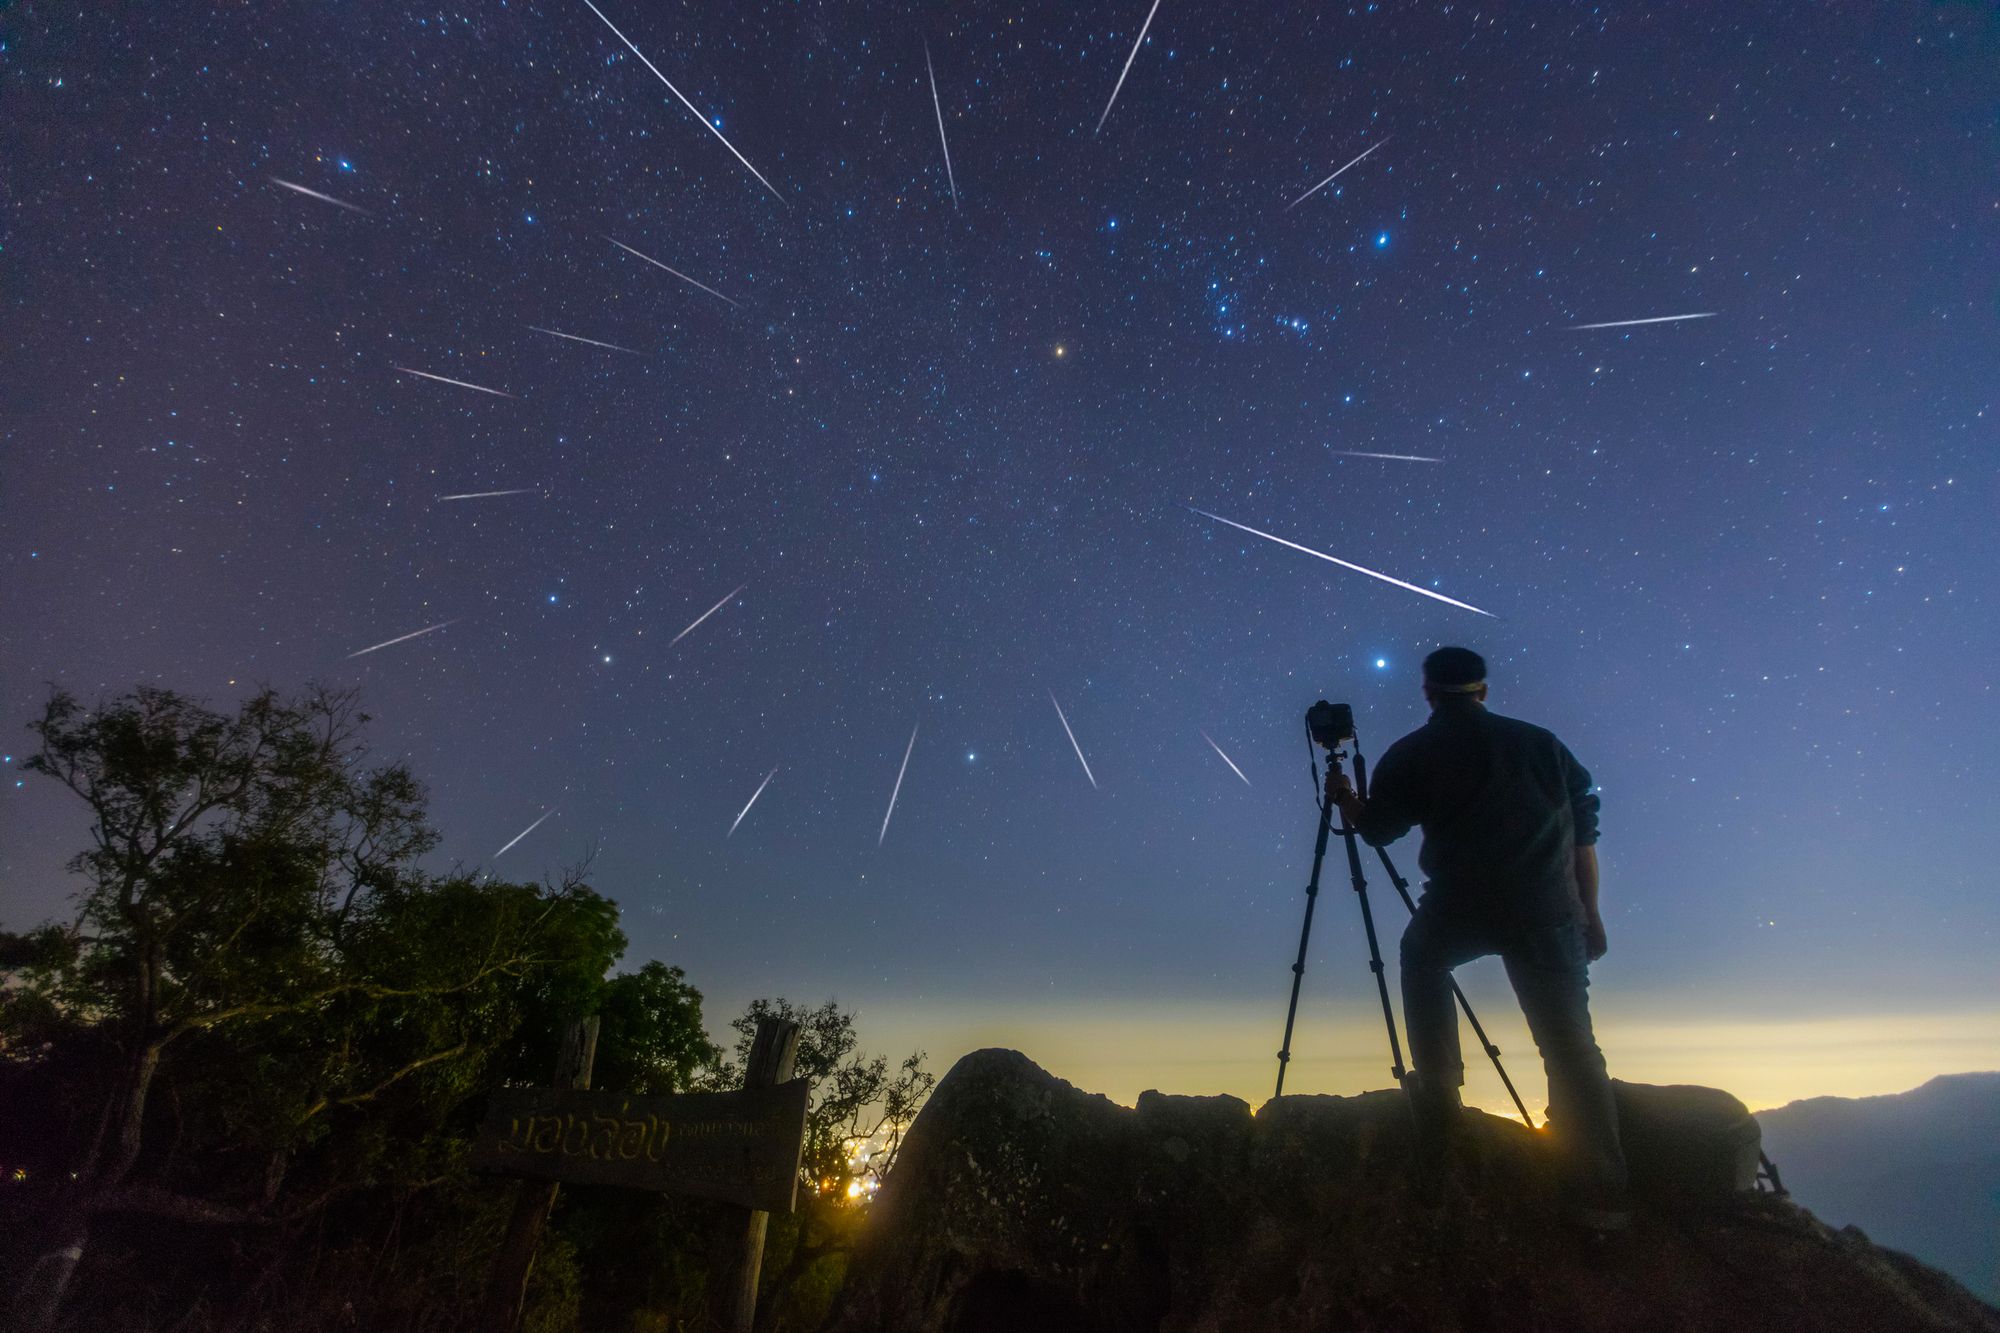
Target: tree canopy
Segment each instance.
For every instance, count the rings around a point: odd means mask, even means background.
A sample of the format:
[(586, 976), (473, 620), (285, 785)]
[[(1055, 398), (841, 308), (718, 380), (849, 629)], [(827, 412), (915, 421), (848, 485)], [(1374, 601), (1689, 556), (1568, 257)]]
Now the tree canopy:
[[(24, 1326), (62, 1316), (78, 1327), (127, 1327), (171, 1319), (185, 1326), (462, 1328), (506, 1210), (506, 1189), (468, 1175), (464, 1165), (486, 1090), (546, 1081), (567, 1018), (600, 1016), (594, 1084), (646, 1094), (735, 1085), (738, 1075), (703, 1027), (702, 998), (680, 968), (656, 961), (613, 975), (626, 944), (614, 902), (595, 891), (583, 866), (548, 884), (513, 883), (424, 863), (438, 843), (424, 787), (402, 763), (372, 763), (363, 736), (369, 720), (352, 692), (312, 687), (290, 697), (266, 689), (229, 712), (154, 686), (91, 705), (56, 690), (30, 726), (38, 744), (23, 767), (74, 792), (90, 814), (89, 842), (69, 863), (79, 885), (68, 917), (0, 938), (0, 1121), (9, 1127), (0, 1230), (21, 1243), (6, 1276)], [(734, 1022), (739, 1061), (761, 1015), (800, 1021), (799, 1073), (816, 1084), (804, 1167), (806, 1210), (775, 1231), (765, 1282), (776, 1307), (820, 1311), (855, 1219), (837, 1215), (850, 1180), (882, 1166), (931, 1080), (916, 1055), (897, 1068), (858, 1053), (853, 1016), (831, 1002), (816, 1009), (760, 1000)], [(638, 1309), (699, 1314), (712, 1294), (714, 1204), (613, 1190), (569, 1190), (537, 1258), (527, 1326), (551, 1330), (629, 1322)], [(587, 1288), (577, 1280), (578, 1248), (606, 1252)], [(886, 1148), (871, 1167), (852, 1148), (870, 1137)]]

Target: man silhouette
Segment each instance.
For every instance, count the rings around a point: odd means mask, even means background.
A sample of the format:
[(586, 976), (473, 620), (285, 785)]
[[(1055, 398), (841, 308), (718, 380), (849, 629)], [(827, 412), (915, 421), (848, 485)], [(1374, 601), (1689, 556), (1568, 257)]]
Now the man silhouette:
[(1552, 732), (1488, 711), (1485, 661), (1469, 648), (1443, 646), (1423, 661), (1423, 690), (1433, 712), (1427, 724), (1398, 741), (1378, 759), (1365, 801), (1336, 767), (1329, 775), (1329, 795), (1369, 845), (1384, 846), (1421, 824), (1425, 892), (1401, 942), (1401, 983), (1413, 1068), (1410, 1090), (1423, 1149), (1434, 1154), (1458, 1115), (1464, 1070), (1450, 981), (1454, 967), (1492, 953), (1500, 956), (1546, 1066), (1553, 1131), (1566, 1161), (1576, 1221), (1589, 1229), (1608, 1232), (1628, 1226), (1627, 1179), (1611, 1086), (1588, 1012), (1588, 965), (1608, 948), (1598, 902), (1597, 829), (1599, 803), (1590, 776)]

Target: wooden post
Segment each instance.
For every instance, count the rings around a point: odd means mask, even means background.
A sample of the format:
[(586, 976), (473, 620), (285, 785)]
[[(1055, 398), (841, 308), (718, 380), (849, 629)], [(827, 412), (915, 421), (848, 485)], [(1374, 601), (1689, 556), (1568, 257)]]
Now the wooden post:
[[(759, 1019), (745, 1073), (744, 1088), (770, 1087), (793, 1079), (800, 1026), (796, 1022), (766, 1017)], [(753, 1333), (764, 1244), (769, 1214), (760, 1210), (749, 1210), (740, 1267), (728, 1326), (732, 1333)]]
[[(541, 1230), (555, 1202), (559, 1187), (554, 1181), (525, 1180), (518, 1185), (515, 1206), (491, 1272), (484, 1308), (478, 1326), (482, 1333), (516, 1333), (523, 1310), (526, 1288)], [(552, 1088), (588, 1090), (600, 1020), (593, 1016), (571, 1022), (564, 1031)]]

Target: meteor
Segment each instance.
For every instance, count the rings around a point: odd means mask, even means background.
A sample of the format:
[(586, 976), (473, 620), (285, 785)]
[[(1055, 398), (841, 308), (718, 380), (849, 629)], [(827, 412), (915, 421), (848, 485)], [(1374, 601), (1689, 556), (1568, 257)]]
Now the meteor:
[(1346, 450), (1334, 450), (1330, 452), (1340, 455), (1363, 458), (1431, 463), (1442, 463), (1444, 459), (1433, 457)]
[(1100, 131), (1115, 103), (1159, 6), (1160, 0), (1155, 0), (1130, 53), (1124, 67), (1097, 125), (1093, 131), (1093, 135)]
[(516, 395), (465, 381), (450, 378), (419, 370), (398, 366), (394, 366), (398, 371), (427, 379), (473, 390), (499, 397), (514, 399)]
[(926, 58), (927, 73), (932, 93), (948, 179), (948, 183), (955, 208), (958, 202), (943, 119), (929, 50), (927, 41), (924, 46)]
[(357, 657), (434, 632), (456, 622), (456, 618), (409, 633), (348, 654), (347, 659)]
[(1199, 730), (1202, 737), (1240, 779), (1244, 782), (1246, 786), (1251, 785), (1248, 779), (1238, 767), (1205, 730)]
[(645, 354), (626, 347), (538, 326), (528, 325), (530, 329), (548, 335), (611, 350), (637, 355)]
[(882, 845), (895, 807), (917, 734), (919, 724), (913, 729), (889, 802), (878, 838), (878, 847)]
[(1360, 162), (1390, 140), (1384, 138), (1339, 168), (1333, 173), (1311, 188), (1288, 205), (1285, 211), (1291, 211), (1349, 169)]
[(737, 827), (761, 795), (778, 770), (775, 766), (758, 787), (731, 825), (727, 837), (732, 836)]
[(358, 206), (337, 198), (272, 175), (270, 181), (279, 186), (306, 196), (367, 216), (368, 211)]
[(677, 643), (744, 590), (748, 585), (740, 585), (698, 617), (674, 638), (667, 646), (671, 647)]
[(508, 842), (493, 855), (496, 860), (523, 839), (549, 817), (555, 813), (555, 809), (551, 808)]
[(1676, 322), (1714, 317), (1718, 312), (1698, 312), (1686, 314), (1584, 324), (1569, 326), (1573, 330), (1588, 330), (1625, 327)]
[(1051, 690), (1050, 697), (1065, 731), (1093, 788), (1097, 790), (1098, 786), (1064, 713)]
[(729, 141), (712, 121), (697, 109), (680, 91), (603, 13), (591, 0), (584, 0), (585, 4), (613, 33), (668, 89), (731, 153), (784, 206), (790, 208), (783, 196)]
[(1276, 543), (1407, 590), (1450, 605), (1491, 617), (1493, 613), (1357, 564), (1352, 563), (1194, 507), (1186, 506), (1192, 512)]
[(438, 496), (438, 502), (446, 502), (510, 496), (521, 494), (534, 493), (541, 488), (521, 488), (472, 493), (462, 493)]
[(612, 238), (606, 237), (615, 245), (621, 249), (722, 300), (734, 307), (740, 308), (740, 303), (728, 297), (698, 281), (643, 253)]

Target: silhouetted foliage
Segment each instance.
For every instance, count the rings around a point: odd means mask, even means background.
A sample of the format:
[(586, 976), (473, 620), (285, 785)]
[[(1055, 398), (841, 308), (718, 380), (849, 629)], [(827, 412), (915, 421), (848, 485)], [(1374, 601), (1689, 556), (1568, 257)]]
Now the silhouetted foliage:
[[(402, 764), (371, 766), (360, 734), (368, 720), (348, 691), (261, 692), (231, 714), (160, 688), (144, 687), (93, 707), (57, 690), (31, 726), (39, 744), (23, 767), (75, 792), (91, 814), (89, 845), (70, 862), (80, 882), (70, 918), (0, 939), (0, 1125), (5, 1127), (0, 1217), (16, 1323), (91, 1328), (459, 1330), (474, 1309), (513, 1196), (510, 1183), (471, 1177), (464, 1165), (488, 1089), (548, 1079), (561, 1025), (576, 1014), (601, 1016), (594, 1084), (653, 1094), (738, 1083), (702, 1025), (701, 997), (678, 968), (655, 962), (609, 977), (625, 945), (615, 904), (588, 887), (583, 868), (540, 886), (422, 868), (436, 842), (423, 787)], [(566, 1189), (536, 1259), (525, 1329), (702, 1328), (736, 1258), (725, 1240), (742, 1214), (700, 1201), (609, 1189)], [(852, 1138), (905, 1123), (931, 1082), (915, 1056), (898, 1070), (856, 1054), (852, 1017), (831, 1004), (812, 1010), (761, 1000), (734, 1026), (746, 1035), (765, 1011), (804, 1023), (798, 1072), (816, 1081), (800, 1214), (774, 1225), (766, 1286), (780, 1321), (823, 1308), (859, 1210), (843, 1207)]]

